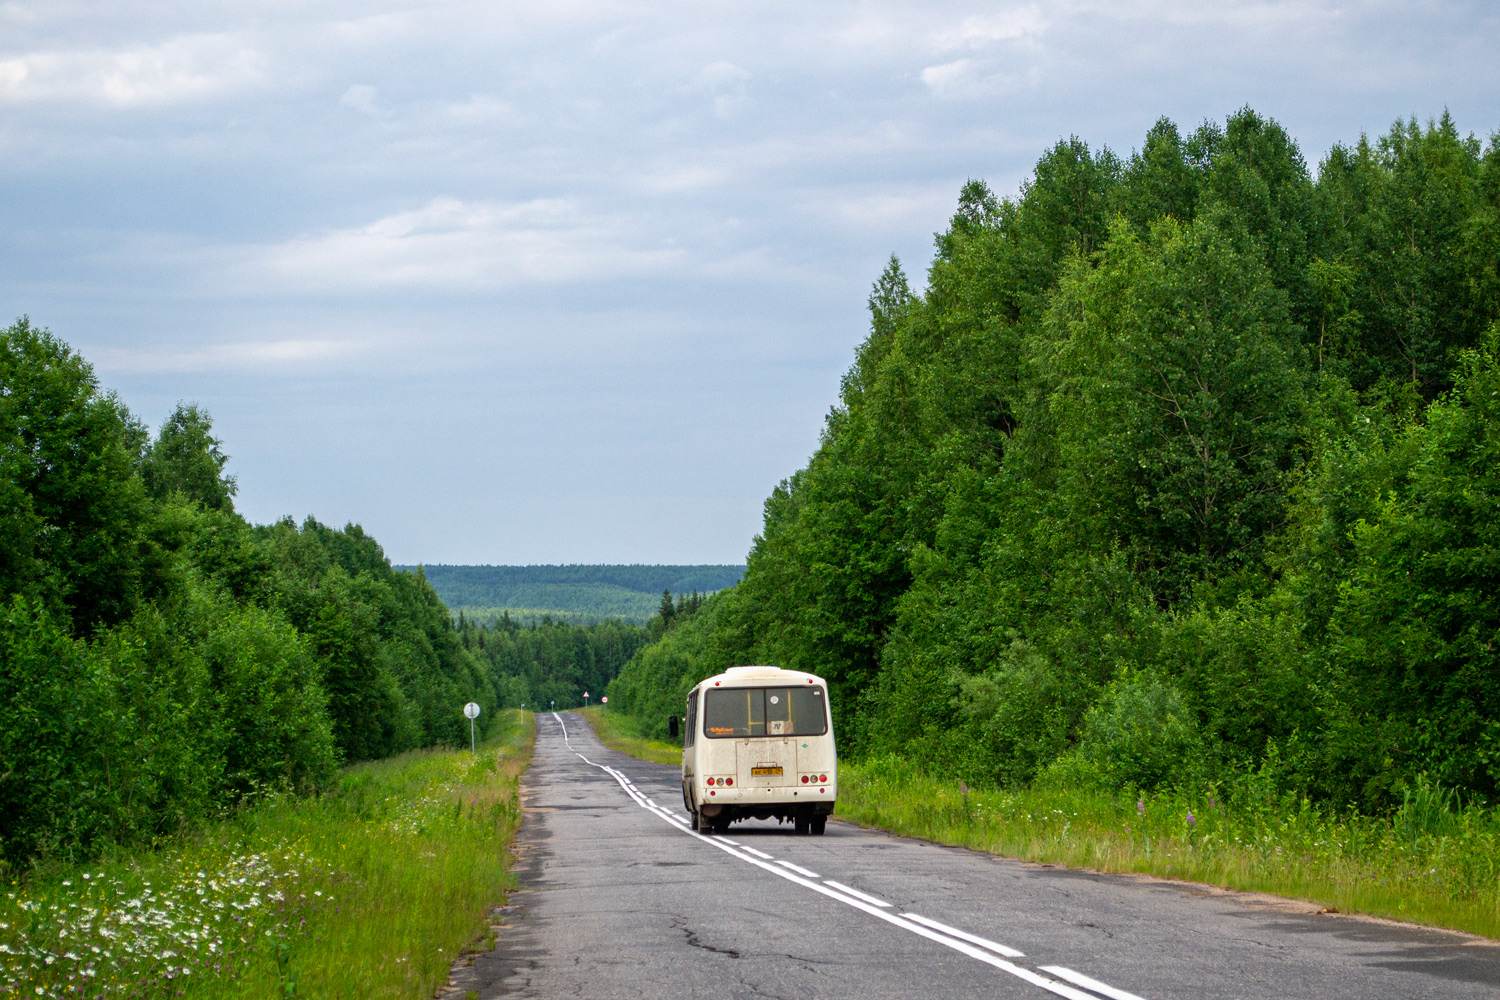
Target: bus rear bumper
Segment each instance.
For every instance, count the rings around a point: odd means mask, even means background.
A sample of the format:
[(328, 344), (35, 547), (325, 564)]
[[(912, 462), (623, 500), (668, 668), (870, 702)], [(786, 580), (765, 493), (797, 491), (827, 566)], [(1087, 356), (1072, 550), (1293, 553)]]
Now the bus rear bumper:
[(795, 820), (805, 818), (832, 815), (836, 802), (830, 798), (820, 801), (732, 802), (722, 802), (710, 801), (699, 806), (699, 813), (708, 819), (726, 816), (731, 820), (752, 818), (761, 819)]

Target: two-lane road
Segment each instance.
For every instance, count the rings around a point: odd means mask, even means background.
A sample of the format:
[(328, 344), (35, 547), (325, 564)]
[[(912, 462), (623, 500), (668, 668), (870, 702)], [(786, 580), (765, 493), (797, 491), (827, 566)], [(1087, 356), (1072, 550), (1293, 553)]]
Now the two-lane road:
[(1313, 908), (1166, 882), (1085, 873), (1009, 861), (831, 822), (824, 837), (798, 836), (773, 822), (738, 824), (723, 838), (688, 831), (675, 768), (647, 763), (604, 749), (581, 717), (539, 715), (536, 754), (525, 784), (527, 814), (519, 844), (522, 891), (514, 896), (495, 948), (461, 975), (458, 992), (473, 989), (482, 997), (592, 998), (767, 997), (819, 1000), (947, 997), (1185, 1000), (1256, 998), (1500, 1000), (1500, 947), (1458, 935), (1311, 912)]

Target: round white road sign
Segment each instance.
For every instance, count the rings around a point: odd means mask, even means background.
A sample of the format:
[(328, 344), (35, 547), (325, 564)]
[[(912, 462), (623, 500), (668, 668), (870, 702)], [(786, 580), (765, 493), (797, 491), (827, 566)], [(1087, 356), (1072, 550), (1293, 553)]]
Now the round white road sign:
[(480, 715), (481, 711), (480, 705), (474, 702), (469, 702), (464, 707), (463, 711), (465, 716), (472, 720), (476, 718)]

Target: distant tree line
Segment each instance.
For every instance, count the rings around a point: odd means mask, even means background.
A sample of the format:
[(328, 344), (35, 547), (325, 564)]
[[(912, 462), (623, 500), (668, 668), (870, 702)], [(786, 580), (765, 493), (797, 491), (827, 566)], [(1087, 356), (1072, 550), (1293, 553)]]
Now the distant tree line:
[(595, 705), (618, 672), (649, 640), (645, 628), (615, 620), (576, 626), (546, 618), (524, 625), (505, 614), (489, 625), (468, 619), (461, 614), (457, 630), (464, 648), (486, 665), (494, 681), (499, 707), (541, 710), (572, 708), (582, 705), (587, 692)]
[(678, 592), (697, 590), (707, 593), (732, 586), (742, 577), (745, 567), (734, 565), (534, 565), (530, 566), (436, 565), (422, 566), (429, 582), (449, 607), (504, 608), (554, 607), (566, 611), (586, 611), (590, 596), (596, 594), (607, 601), (631, 594), (648, 595), (651, 602), (663, 588)]
[(997, 198), (983, 182), (966, 183), (919, 295), (893, 257), (870, 296), (871, 325), (810, 463), (771, 492), (744, 579), (640, 652), (611, 687), (612, 700), (660, 729), (691, 683), (729, 664), (769, 661), (830, 678), (842, 747), (853, 755), (896, 754), (974, 783), (1054, 781), (1138, 788), (1247, 782), (1355, 809), (1386, 809), (1422, 777), (1486, 801), (1500, 792), (1500, 136), (1483, 143), (1449, 120), (1398, 122), (1382, 137), (1332, 149), (1313, 172), (1281, 126), (1249, 109), (1185, 135), (1162, 119), (1128, 159), (1069, 138), (1045, 152), (1017, 198)]

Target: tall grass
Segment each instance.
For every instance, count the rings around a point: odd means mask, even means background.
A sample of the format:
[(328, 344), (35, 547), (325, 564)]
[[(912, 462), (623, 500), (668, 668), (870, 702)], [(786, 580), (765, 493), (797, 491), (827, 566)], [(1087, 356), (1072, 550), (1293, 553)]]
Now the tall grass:
[(598, 738), (609, 748), (652, 762), (676, 765), (681, 765), (682, 751), (681, 746), (649, 739), (642, 736), (634, 718), (616, 712), (612, 713), (598, 706), (578, 710), (587, 719)]
[(1241, 796), (1232, 807), (1211, 789), (1199, 794), (1140, 795), (1071, 789), (975, 790), (926, 775), (897, 757), (840, 765), (837, 816), (867, 826), (1029, 860), (1111, 872), (1135, 872), (1305, 899), (1340, 912), (1356, 912), (1500, 937), (1500, 813), (1475, 806), (1460, 809), (1450, 792), (1420, 782), (1393, 819), (1335, 815), (1293, 796)]
[(125, 855), (76, 869), (39, 871), (11, 882), (0, 901), (0, 997), (181, 997), (220, 1000), (277, 997), (427, 998), (446, 980), (453, 958), (489, 931), (488, 911), (509, 889), (507, 846), (520, 818), (518, 779), (529, 757), (533, 726), (530, 714), (508, 711), (481, 751), (421, 751), (345, 769), (336, 791), (313, 799), (274, 795), (211, 826), (165, 842), (154, 851)]

